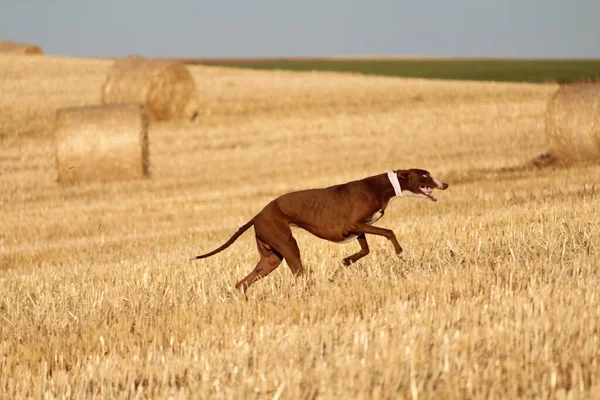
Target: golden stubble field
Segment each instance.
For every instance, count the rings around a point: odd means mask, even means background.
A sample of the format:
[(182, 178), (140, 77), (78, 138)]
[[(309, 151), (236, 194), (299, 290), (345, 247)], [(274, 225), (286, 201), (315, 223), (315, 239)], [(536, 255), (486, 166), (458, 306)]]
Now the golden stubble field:
[[(149, 130), (152, 179), (61, 187), (57, 184), (51, 118), (56, 107), (97, 104), (110, 61), (43, 57), (1, 56), (0, 71), (0, 395), (4, 398), (505, 398), (598, 398), (600, 394), (600, 257), (599, 166), (547, 169), (520, 168), (545, 150), (544, 112), (555, 85), (448, 82), (315, 73), (262, 72), (206, 67), (190, 67), (201, 93), (201, 118), (193, 123), (154, 123)], [(191, 264), (187, 258), (216, 248), (274, 197), (292, 190), (331, 185), (395, 169), (421, 167), (450, 184), (437, 203), (407, 198), (394, 202), (377, 225), (392, 228), (411, 257), (406, 263), (396, 258), (391, 245), (380, 237), (370, 237), (371, 255), (350, 267), (340, 268), (339, 261), (359, 248), (357, 242), (341, 245), (321, 241), (301, 231), (295, 231), (309, 275), (295, 282), (285, 264), (241, 296), (231, 287), (252, 269), (259, 258), (251, 229), (223, 254)]]

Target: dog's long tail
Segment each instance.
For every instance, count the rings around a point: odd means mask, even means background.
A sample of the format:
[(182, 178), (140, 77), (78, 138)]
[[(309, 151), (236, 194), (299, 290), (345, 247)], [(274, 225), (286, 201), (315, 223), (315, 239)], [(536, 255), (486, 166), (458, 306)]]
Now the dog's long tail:
[(220, 252), (224, 250), (234, 243), (237, 239), (240, 236), (248, 229), (254, 224), (254, 218), (238, 229), (238, 230), (228, 241), (218, 248), (206, 254), (197, 256), (189, 260), (202, 259), (211, 256)]

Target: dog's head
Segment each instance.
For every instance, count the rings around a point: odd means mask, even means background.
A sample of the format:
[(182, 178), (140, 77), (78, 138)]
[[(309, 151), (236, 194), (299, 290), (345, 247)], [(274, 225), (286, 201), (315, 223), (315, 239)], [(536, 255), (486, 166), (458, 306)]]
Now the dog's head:
[(437, 199), (432, 193), (434, 189), (446, 190), (449, 185), (437, 179), (432, 177), (428, 171), (420, 169), (410, 169), (406, 170), (399, 170), (395, 171), (398, 177), (401, 187), (403, 195), (428, 199), (433, 201), (437, 201)]

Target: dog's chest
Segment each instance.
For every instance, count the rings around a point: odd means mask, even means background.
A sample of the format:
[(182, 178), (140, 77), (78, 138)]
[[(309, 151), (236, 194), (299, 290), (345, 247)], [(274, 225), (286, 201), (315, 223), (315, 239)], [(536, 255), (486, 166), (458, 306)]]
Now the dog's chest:
[[(371, 225), (378, 221), (384, 214), (385, 205), (384, 208), (378, 211), (363, 221), (366, 224)], [(345, 239), (337, 243), (347, 243), (349, 242), (357, 239), (358, 235), (350, 235)]]
[(382, 217), (384, 213), (383, 209), (382, 209), (373, 214), (372, 216), (364, 221), (365, 224), (371, 225), (376, 222)]

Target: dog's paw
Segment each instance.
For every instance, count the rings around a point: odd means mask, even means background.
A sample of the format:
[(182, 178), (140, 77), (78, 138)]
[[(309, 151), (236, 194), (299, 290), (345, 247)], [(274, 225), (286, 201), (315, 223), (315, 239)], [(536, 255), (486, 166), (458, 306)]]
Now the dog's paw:
[(403, 261), (408, 261), (410, 257), (410, 253), (405, 250), (404, 249), (401, 253), (397, 254), (399, 258)]
[(351, 259), (347, 258), (346, 258), (339, 262), (339, 266), (341, 267), (345, 267), (349, 266), (353, 263)]

